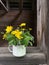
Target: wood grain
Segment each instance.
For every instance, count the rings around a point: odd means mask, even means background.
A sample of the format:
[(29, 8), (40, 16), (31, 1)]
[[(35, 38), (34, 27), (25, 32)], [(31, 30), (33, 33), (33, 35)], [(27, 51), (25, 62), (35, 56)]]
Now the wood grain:
[[(35, 52), (29, 52), (31, 53), (27, 52), (27, 54), (23, 57), (21, 57), (17, 58), (19, 57), (15, 57), (12, 55), (13, 54), (9, 52), (7, 47), (0, 47), (0, 60), (1, 64), (2, 62), (6, 64), (7, 62), (11, 64), (15, 64), (19, 63), (21, 64), (24, 63), (28, 64), (27, 63), (31, 64), (29, 63), (33, 64), (37, 64), (46, 63), (46, 56), (43, 52), (39, 51)], [(35, 49), (31, 51), (35, 51), (39, 49), (36, 48), (36, 50)], [(18, 64), (18, 65), (19, 65), (20, 64)]]

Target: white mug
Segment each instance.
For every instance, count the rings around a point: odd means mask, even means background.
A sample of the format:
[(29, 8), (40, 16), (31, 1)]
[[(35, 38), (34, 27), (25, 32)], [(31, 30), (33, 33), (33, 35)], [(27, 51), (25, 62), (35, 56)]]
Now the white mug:
[(21, 57), (26, 55), (26, 47), (24, 45), (20, 45), (14, 46), (13, 44), (12, 48), (10, 45), (8, 48), (10, 52), (12, 52), (13, 55), (17, 57)]

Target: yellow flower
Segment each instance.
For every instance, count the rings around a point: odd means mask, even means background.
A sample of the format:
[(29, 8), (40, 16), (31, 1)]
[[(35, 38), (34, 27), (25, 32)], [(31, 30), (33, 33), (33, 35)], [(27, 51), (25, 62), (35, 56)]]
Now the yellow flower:
[(4, 40), (6, 38), (6, 34), (4, 34), (3, 37)]
[(10, 33), (12, 31), (13, 27), (11, 26), (7, 26), (6, 31), (6, 33)]
[(16, 31), (12, 31), (11, 34), (15, 35), (17, 31), (15, 30)]
[(26, 23), (22, 23), (21, 22), (20, 27), (25, 26), (26, 26)]
[(15, 35), (18, 39), (22, 39), (24, 37), (20, 36), (22, 35), (22, 31), (16, 30), (16, 34)]
[(29, 30), (32, 30), (32, 28), (29, 28)]
[(23, 28), (22, 28), (23, 31), (27, 29)]

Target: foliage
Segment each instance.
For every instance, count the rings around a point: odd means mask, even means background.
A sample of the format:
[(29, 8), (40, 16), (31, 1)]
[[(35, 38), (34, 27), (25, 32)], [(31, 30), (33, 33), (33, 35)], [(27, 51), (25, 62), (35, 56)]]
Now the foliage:
[(34, 42), (34, 37), (30, 34), (30, 30), (32, 30), (32, 28), (27, 29), (26, 27), (26, 23), (22, 23), (15, 29), (14, 30), (13, 26), (7, 26), (5, 30), (5, 33), (3, 35), (3, 39), (7, 40), (9, 43), (9, 45), (16, 45), (14, 46), (19, 45), (23, 45), (28, 46), (28, 44), (32, 45)]

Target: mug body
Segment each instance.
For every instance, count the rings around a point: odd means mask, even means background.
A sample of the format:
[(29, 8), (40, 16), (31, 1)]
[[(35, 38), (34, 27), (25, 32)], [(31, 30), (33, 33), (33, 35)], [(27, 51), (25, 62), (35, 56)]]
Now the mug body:
[(24, 45), (20, 45), (14, 46), (13, 44), (13, 55), (17, 57), (21, 57), (26, 55), (26, 47)]

